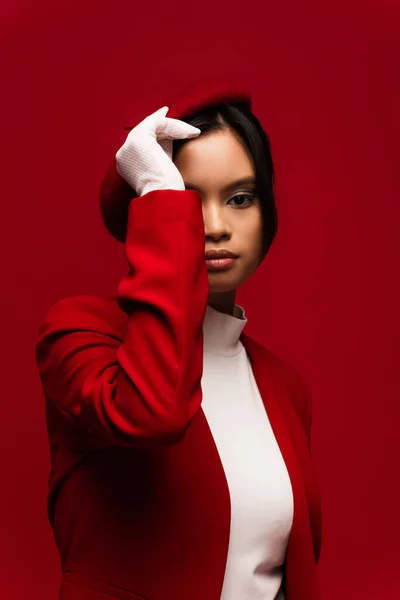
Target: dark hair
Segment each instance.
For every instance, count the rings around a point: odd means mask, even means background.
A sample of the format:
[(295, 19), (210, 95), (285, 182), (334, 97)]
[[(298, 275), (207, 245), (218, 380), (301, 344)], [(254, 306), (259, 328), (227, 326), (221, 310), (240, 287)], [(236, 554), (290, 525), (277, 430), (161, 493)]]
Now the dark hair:
[[(271, 153), (269, 137), (254, 114), (242, 102), (231, 102), (215, 105), (204, 109), (189, 117), (182, 120), (200, 129), (202, 136), (215, 131), (219, 131), (230, 128), (239, 135), (253, 161), (255, 169), (256, 185), (257, 194), (261, 203), (264, 238), (264, 256), (268, 251), (277, 233), (278, 220), (275, 199), (275, 177), (273, 161)], [(173, 160), (181, 147), (191, 139), (174, 139), (173, 144)]]

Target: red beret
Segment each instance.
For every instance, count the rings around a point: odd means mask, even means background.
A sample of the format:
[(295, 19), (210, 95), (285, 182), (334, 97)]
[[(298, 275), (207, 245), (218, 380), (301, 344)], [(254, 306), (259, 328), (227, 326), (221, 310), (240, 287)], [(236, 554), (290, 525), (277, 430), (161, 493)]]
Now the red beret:
[[(245, 83), (238, 84), (236, 80), (230, 80), (225, 77), (216, 79), (208, 78), (203, 78), (178, 93), (174, 92), (173, 96), (165, 98), (165, 102), (147, 113), (150, 114), (162, 106), (168, 106), (169, 110), (166, 117), (185, 120), (196, 113), (201, 109), (226, 102), (239, 101), (245, 103), (248, 109), (252, 110), (252, 97), (248, 87)], [(101, 183), (100, 194), (100, 209), (104, 224), (111, 235), (120, 242), (125, 242), (127, 229), (128, 209), (130, 201), (138, 195), (132, 188), (119, 174), (116, 169), (116, 161), (115, 155)]]

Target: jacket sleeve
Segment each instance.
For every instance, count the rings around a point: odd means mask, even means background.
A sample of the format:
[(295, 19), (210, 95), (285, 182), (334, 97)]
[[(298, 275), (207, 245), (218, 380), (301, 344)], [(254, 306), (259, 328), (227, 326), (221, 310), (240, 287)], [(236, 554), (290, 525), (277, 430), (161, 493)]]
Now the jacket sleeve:
[(200, 194), (192, 190), (154, 190), (130, 202), (125, 253), (129, 268), (128, 273), (120, 282), (117, 291), (118, 306), (128, 316), (124, 339), (118, 340), (106, 323), (103, 327), (96, 311), (83, 313), (71, 308), (70, 299), (63, 299), (50, 307), (40, 327), (36, 347), (36, 358), (44, 394), (62, 420), (85, 438), (86, 443), (98, 446), (116, 445), (149, 447), (175, 443), (181, 440), (200, 406), (202, 398), (201, 381), (203, 362), (203, 321), (207, 305), (209, 285), (204, 257), (205, 237)]

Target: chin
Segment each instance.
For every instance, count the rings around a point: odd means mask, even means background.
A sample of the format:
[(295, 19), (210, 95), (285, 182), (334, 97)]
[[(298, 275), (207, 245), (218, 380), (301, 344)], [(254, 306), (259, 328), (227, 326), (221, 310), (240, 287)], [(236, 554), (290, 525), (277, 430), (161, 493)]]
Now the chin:
[(228, 292), (236, 289), (242, 282), (242, 278), (240, 278), (233, 276), (227, 272), (221, 272), (219, 273), (208, 273), (208, 279), (210, 287), (209, 292), (214, 293)]

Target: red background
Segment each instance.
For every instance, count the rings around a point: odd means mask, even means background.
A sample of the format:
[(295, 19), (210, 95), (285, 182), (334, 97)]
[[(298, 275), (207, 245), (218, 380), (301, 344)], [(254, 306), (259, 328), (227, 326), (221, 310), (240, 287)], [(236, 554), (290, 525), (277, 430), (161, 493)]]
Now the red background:
[(399, 394), (399, 191), (399, 4), (392, 0), (317, 2), (288, 0), (262, 4), (237, 2), (163, 3), (48, 1), (1, 1), (2, 86), (2, 234), (0, 238), (2, 265), (2, 360), (0, 597), (9, 600), (55, 600), (60, 576), (58, 556), (45, 510), (49, 461), (43, 399), (33, 353), (37, 330), (47, 306), (68, 295), (112, 293), (126, 270), (123, 248), (106, 233), (98, 208), (98, 193), (102, 174), (126, 136), (122, 126), (135, 124), (135, 115), (150, 103), (164, 104), (164, 95), (176, 85), (208, 72), (246, 72), (254, 87), (254, 109), (270, 135), (276, 166), (280, 216), (279, 234), (260, 270), (238, 291), (237, 302), (244, 305), (249, 322), (245, 331), (299, 369), (309, 383), (314, 399), (312, 448), (323, 499), (323, 544), (319, 570), (324, 600), (399, 598)]

